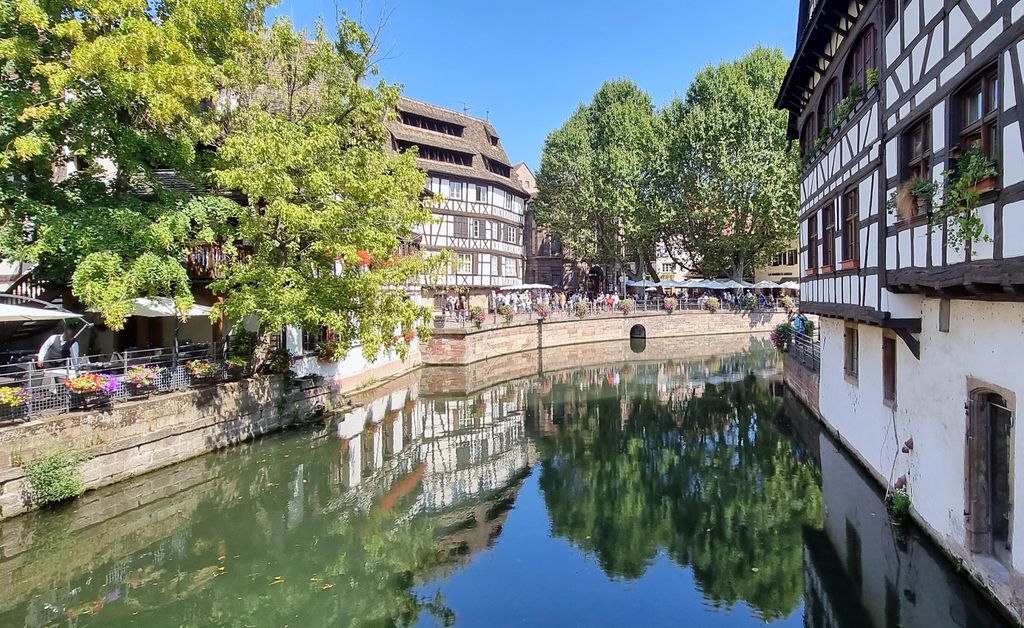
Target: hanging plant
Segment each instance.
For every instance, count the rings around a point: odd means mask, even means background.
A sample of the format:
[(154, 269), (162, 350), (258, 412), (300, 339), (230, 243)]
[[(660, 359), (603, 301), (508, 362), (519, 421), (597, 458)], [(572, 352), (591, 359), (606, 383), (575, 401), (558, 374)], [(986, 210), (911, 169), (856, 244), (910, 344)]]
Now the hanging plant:
[(943, 200), (932, 215), (932, 224), (946, 224), (947, 240), (957, 250), (961, 250), (968, 241), (991, 241), (990, 237), (984, 233), (984, 224), (976, 210), (981, 204), (982, 194), (995, 190), (998, 171), (995, 161), (977, 149), (972, 149), (954, 160), (952, 167), (944, 173), (945, 181), (945, 192)]
[(869, 90), (877, 86), (879, 82), (879, 71), (875, 68), (869, 68), (866, 72), (866, 77), (867, 89)]
[(929, 210), (934, 204), (934, 199), (939, 189), (938, 184), (928, 179), (912, 178), (903, 183), (897, 191), (890, 196), (887, 206), (891, 213), (901, 221), (908, 222), (917, 216), (927, 214)]
[(496, 310), (498, 314), (502, 316), (505, 324), (509, 324), (513, 321), (514, 317), (514, 311), (511, 305), (500, 305)]

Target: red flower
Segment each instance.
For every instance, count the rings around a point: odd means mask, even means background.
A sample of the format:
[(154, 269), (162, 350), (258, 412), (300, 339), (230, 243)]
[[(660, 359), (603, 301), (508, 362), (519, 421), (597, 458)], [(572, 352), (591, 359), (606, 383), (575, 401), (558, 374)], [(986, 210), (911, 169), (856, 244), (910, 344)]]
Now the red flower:
[(373, 259), (372, 255), (369, 251), (364, 249), (365, 250), (359, 250), (356, 254), (360, 261), (360, 265), (368, 267), (372, 263)]

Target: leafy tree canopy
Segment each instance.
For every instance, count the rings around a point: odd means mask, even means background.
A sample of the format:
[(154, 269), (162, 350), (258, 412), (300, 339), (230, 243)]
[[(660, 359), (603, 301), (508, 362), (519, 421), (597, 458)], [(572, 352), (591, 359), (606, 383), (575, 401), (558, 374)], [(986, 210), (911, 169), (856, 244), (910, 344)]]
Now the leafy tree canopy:
[(606, 82), (598, 91), (590, 104), (579, 108), (562, 127), (552, 132), (546, 140), (537, 177), (539, 193), (535, 208), (538, 221), (559, 234), (573, 258), (583, 261), (610, 263), (640, 262), (653, 272), (654, 247), (658, 238), (658, 217), (649, 201), (653, 168), (658, 154), (657, 147), (662, 135), (651, 98), (630, 80)]
[[(36, 263), (39, 279), (70, 283), (86, 306), (98, 309), (111, 328), (120, 329), (131, 310), (130, 298), (159, 295), (173, 297), (183, 312), (194, 301), (185, 261), (198, 245), (215, 245), (223, 250), (222, 278), (211, 286), (225, 298), (217, 311), (235, 322), (255, 313), (268, 331), (292, 324), (335, 327), (343, 341), (361, 340), (368, 355), (390, 346), (404, 352), (403, 333), (418, 328), (426, 313), (403, 296), (400, 285), (429, 268), (419, 256), (396, 257), (402, 239), (431, 216), (419, 201), (425, 176), (415, 168), (414, 155), (392, 156), (386, 149), (385, 117), (391, 112), (399, 91), (388, 85), (367, 86), (374, 73), (375, 37), (343, 16), (332, 36), (321, 25), (312, 36), (281, 20), (266, 28), (264, 0), (108, 0), (20, 0), (0, 8), (0, 167), (7, 176), (0, 178), (0, 257)], [(168, 169), (191, 183), (192, 193), (170, 192), (152, 172)], [(206, 190), (231, 190), (233, 200)]]
[(785, 249), (797, 234), (798, 186), (798, 156), (787, 148), (786, 113), (774, 109), (774, 101), (788, 66), (782, 50), (759, 47), (743, 58), (700, 71), (683, 100), (676, 99), (660, 113), (667, 135), (657, 196), (664, 219), (662, 228), (667, 248), (686, 251), (691, 259), (689, 266), (711, 277), (724, 272), (740, 279), (749, 268), (767, 265), (773, 256)]

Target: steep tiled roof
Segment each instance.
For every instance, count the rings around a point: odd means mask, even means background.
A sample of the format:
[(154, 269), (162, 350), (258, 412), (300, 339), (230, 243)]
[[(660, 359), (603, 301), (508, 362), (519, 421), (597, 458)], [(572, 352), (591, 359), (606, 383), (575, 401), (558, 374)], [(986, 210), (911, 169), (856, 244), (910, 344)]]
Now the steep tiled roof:
[[(460, 126), (464, 129), (461, 137), (404, 124), (400, 117), (386, 122), (392, 136), (392, 148), (398, 151), (400, 141), (423, 147), (429, 146), (473, 155), (472, 167), (420, 158), (419, 166), (429, 172), (470, 178), (499, 184), (508, 189), (524, 196), (530, 196), (512, 172), (511, 162), (502, 146), (496, 130), (488, 121), (402, 96), (398, 103), (399, 114), (404, 112)], [(485, 159), (500, 163), (509, 168), (510, 176), (506, 177), (488, 170)]]

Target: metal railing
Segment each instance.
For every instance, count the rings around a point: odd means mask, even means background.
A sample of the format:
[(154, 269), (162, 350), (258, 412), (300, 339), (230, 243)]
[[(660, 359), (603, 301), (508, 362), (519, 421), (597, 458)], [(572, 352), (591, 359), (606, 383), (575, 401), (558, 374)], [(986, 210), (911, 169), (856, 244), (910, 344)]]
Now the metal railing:
[[(209, 344), (182, 345), (177, 352), (169, 349), (132, 350), (105, 355), (82, 356), (39, 365), (34, 358), (0, 366), (0, 391), (7, 395), (0, 395), (0, 425), (7, 424), (135, 399), (149, 395), (183, 390), (200, 383), (204, 384), (229, 379), (229, 369)], [(68, 385), (69, 380), (85, 375), (97, 375), (97, 381), (104, 383), (103, 390), (83, 393), (72, 390)], [(138, 366), (152, 369), (151, 382), (140, 386), (132, 382), (129, 376)], [(189, 366), (194, 360), (212, 363), (212, 374), (204, 377), (194, 377)]]
[(820, 342), (804, 334), (796, 334), (791, 343), (788, 354), (807, 369), (815, 373), (820, 372)]

